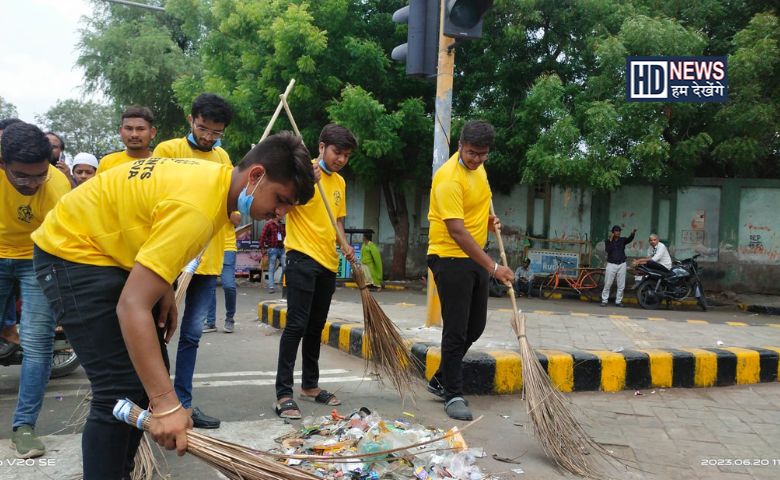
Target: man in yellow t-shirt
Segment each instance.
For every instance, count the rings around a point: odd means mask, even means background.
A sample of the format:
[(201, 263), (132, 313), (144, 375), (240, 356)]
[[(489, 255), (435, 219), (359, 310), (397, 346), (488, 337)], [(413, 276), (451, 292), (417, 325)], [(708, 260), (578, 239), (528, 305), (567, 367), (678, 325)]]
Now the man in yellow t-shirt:
[[(185, 409), (191, 411), (195, 427), (212, 429), (220, 427), (220, 420), (205, 414), (198, 408), (192, 406), (192, 384), (199, 342), (204, 330), (209, 330), (205, 324), (211, 302), (215, 302), (216, 286), (216, 279), (222, 270), (224, 259), (224, 246), (226, 239), (235, 243), (235, 235), (232, 226), (225, 225), (207, 246), (200, 263), (187, 288), (176, 359), (176, 373), (174, 387)], [(194, 100), (188, 120), (192, 129), (188, 136), (162, 142), (155, 149), (153, 155), (159, 157), (203, 159), (230, 167), (232, 164), (226, 151), (220, 147), (222, 135), (232, 119), (233, 113), (231, 107), (223, 98), (211, 93), (203, 93)]]
[(35, 273), (56, 317), (60, 319), (90, 381), (93, 399), (82, 437), (84, 480), (127, 478), (142, 432), (112, 417), (117, 399), (127, 398), (154, 412), (150, 432), (158, 443), (183, 454), (187, 445), (185, 430), (192, 425), (191, 415), (183, 408), (168, 374), (164, 344), (173, 336), (178, 317), (171, 285), (183, 269), (228, 221), (229, 213), (238, 210), (255, 220), (284, 215), (295, 202), (307, 202), (313, 194), (313, 175), (309, 153), (300, 140), (289, 132), (270, 136), (251, 150), (236, 168), (197, 159), (149, 158), (123, 164), (95, 177), (62, 199), (33, 234)]
[[(286, 224), (287, 230), (284, 242), (287, 259), (286, 275), (288, 308), (286, 324), (281, 336), (276, 377), (276, 414), (283, 418), (301, 418), (300, 410), (293, 398), (293, 375), (298, 347), (301, 343), (302, 366), (301, 397), (331, 406), (342, 403), (333, 394), (319, 387), (319, 358), (321, 333), (325, 324), (332, 296), (335, 290), (335, 281), (339, 258), (336, 248), (336, 233), (330, 220), (322, 196), (316, 192), (311, 200), (290, 210)], [(357, 147), (357, 142), (353, 134), (344, 127), (331, 123), (322, 129), (319, 139), (319, 158), (313, 161), (322, 172), (320, 183), (342, 234), (346, 210), (345, 181), (338, 173), (347, 163), (351, 154)], [(349, 259), (354, 259), (354, 251), (348, 246), (344, 254)]]
[(58, 169), (50, 164), (51, 146), (45, 134), (33, 125), (20, 122), (4, 128), (0, 145), (3, 155), (0, 166), (0, 305), (5, 306), (13, 293), (13, 286), (16, 281), (21, 286), (22, 311), (20, 324), (21, 330), (21, 346), (24, 351), (19, 384), (19, 393), (12, 421), (13, 431), (11, 441), (18, 458), (32, 458), (45, 454), (45, 447), (33, 432), (41, 409), (51, 369), (55, 322), (48, 304), (35, 277), (33, 266), (33, 243), (30, 236), (61, 197), (71, 190), (70, 182)]
[(450, 417), (461, 420), (472, 420), (472, 415), (463, 397), (462, 360), (469, 348), (481, 335), (485, 327), (488, 296), (489, 275), (504, 283), (512, 282), (514, 275), (510, 268), (501, 266), (485, 253), (488, 230), (495, 231), (498, 220), (490, 214), (491, 193), (484, 165), (495, 138), (494, 128), (485, 121), (469, 121), (462, 129), (457, 151), (434, 175), (430, 194), (428, 266), (433, 273), (441, 303), (443, 323), (440, 366), (428, 385), (428, 390), (445, 400), (445, 411)]
[(152, 153), (150, 147), (151, 142), (157, 134), (154, 126), (154, 117), (152, 112), (148, 107), (140, 106), (132, 106), (125, 109), (120, 118), (119, 135), (126, 148), (125, 150), (111, 153), (101, 158), (98, 166), (97, 173), (103, 172), (118, 165), (136, 160), (150, 157)]

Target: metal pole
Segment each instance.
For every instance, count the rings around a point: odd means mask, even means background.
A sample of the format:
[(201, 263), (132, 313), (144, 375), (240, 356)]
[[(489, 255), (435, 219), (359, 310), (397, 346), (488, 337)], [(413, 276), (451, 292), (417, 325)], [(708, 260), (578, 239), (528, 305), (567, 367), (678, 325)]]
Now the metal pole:
[[(443, 27), (445, 12), (445, 0), (440, 1), (438, 57), (435, 109), (434, 142), (432, 169), (432, 176), (446, 162), (450, 155), (450, 144), (452, 105), (452, 96), (454, 69), (454, 49), (450, 48), (454, 43), (454, 39), (443, 35)], [(427, 309), (425, 326), (442, 326), (441, 307), (432, 272), (428, 269), (427, 292)]]

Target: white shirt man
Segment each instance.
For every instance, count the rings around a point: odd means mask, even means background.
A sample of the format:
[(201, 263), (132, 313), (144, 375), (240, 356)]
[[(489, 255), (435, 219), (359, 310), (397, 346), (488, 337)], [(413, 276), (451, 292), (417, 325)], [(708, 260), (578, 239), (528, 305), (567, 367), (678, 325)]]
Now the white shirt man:
[(650, 246), (648, 248), (648, 258), (639, 260), (637, 264), (645, 264), (651, 262), (662, 265), (667, 269), (671, 269), (672, 265), (672, 261), (667, 248), (658, 238), (654, 233), (649, 239)]

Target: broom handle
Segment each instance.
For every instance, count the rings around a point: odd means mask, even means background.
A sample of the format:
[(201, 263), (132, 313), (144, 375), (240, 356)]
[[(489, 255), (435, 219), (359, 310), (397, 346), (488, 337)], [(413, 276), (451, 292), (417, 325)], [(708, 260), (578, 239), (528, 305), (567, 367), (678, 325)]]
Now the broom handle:
[[(282, 101), (280, 101), (270, 121), (260, 139), (261, 143), (269, 134), (283, 107)], [(279, 97), (287, 97), (291, 91), (295, 83), (295, 79), (291, 79), (284, 93)]]
[[(524, 316), (520, 315), (517, 306), (513, 285), (509, 284), (509, 294), (513, 309), (514, 318), (518, 326), (516, 333), (519, 336), (525, 336), (525, 325)], [(496, 237), (503, 266), (509, 268), (501, 232), (501, 226), (496, 226), (495, 230)], [(492, 200), (490, 202), (490, 215), (496, 216)]]

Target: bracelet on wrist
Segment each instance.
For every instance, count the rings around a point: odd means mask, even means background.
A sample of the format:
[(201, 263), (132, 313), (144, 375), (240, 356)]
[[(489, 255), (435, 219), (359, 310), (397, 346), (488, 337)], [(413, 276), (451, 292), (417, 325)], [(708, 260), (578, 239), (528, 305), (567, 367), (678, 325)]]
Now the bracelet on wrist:
[(163, 412), (158, 413), (152, 412), (150, 414), (152, 418), (159, 418), (164, 417), (170, 415), (183, 408), (183, 406), (181, 402), (179, 402), (178, 405), (173, 408)]

